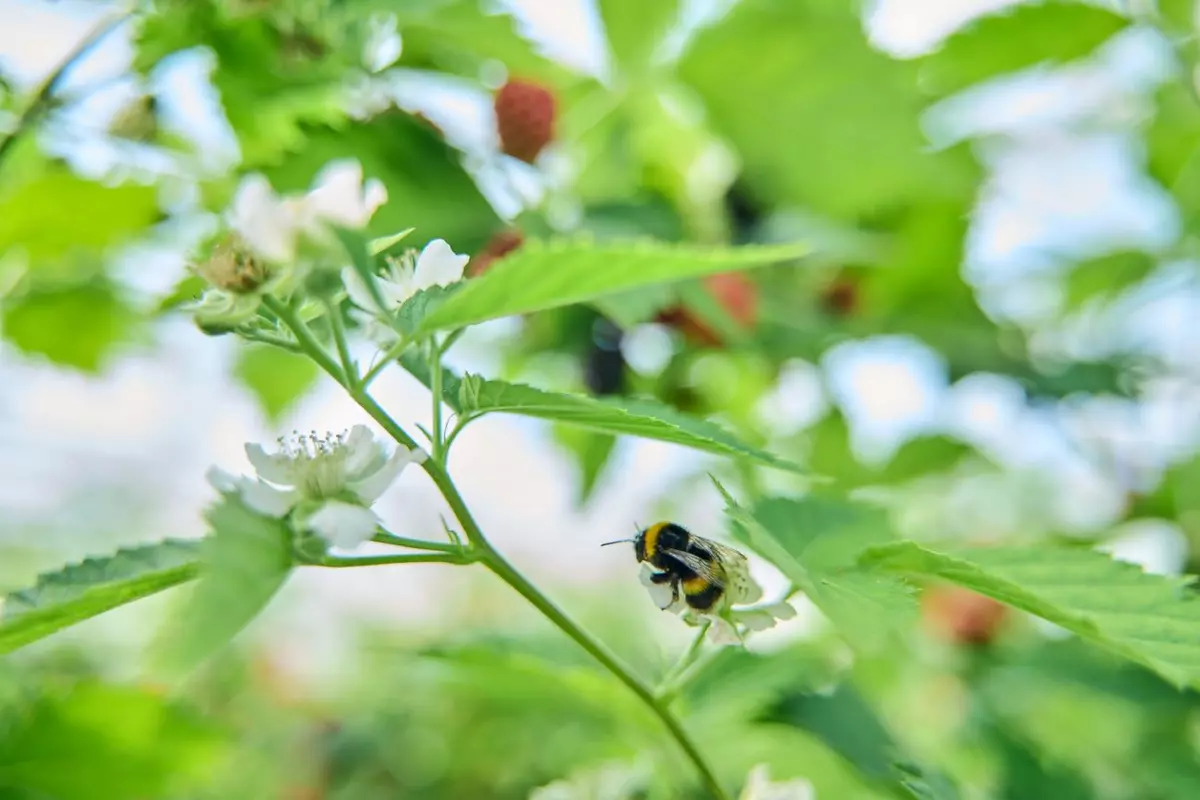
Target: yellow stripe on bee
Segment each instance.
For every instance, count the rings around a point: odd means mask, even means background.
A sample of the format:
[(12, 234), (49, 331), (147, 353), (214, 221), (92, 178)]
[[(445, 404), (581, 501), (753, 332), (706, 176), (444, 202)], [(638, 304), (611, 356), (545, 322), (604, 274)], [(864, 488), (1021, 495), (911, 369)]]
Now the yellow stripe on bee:
[(657, 541), (661, 530), (670, 522), (659, 522), (652, 525), (645, 530), (643, 535), (644, 541), (644, 550), (648, 558), (652, 558), (657, 551)]
[(711, 582), (705, 577), (698, 576), (686, 579), (681, 582), (685, 592), (689, 594), (697, 594), (703, 591), (711, 585)]

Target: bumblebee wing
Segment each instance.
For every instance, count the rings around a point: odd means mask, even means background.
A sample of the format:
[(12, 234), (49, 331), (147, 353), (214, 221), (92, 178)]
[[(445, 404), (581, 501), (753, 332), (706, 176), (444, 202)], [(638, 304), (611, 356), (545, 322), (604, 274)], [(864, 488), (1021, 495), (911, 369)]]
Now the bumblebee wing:
[(714, 542), (705, 540), (705, 545), (713, 551), (716, 560), (723, 564), (731, 603), (741, 604), (758, 602), (762, 597), (762, 589), (751, 576), (747, 557), (736, 549)]
[(709, 561), (693, 553), (675, 549), (665, 548), (662, 552), (672, 557), (697, 575), (702, 577), (711, 583), (724, 589), (726, 585), (726, 571), (720, 561), (719, 556)]

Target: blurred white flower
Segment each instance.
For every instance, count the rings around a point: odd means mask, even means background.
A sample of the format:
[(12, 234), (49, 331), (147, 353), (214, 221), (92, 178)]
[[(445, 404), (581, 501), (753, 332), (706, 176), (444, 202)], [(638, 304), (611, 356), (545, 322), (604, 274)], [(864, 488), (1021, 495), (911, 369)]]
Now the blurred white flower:
[(369, 507), (401, 473), (406, 465), (422, 463), (428, 455), (422, 450), (398, 447), (390, 456), (365, 425), (356, 425), (350, 431), (335, 435), (299, 434), (279, 439), (280, 449), (270, 454), (259, 444), (246, 444), (246, 454), (257, 473), (256, 479), (233, 475), (214, 467), (208, 473), (209, 482), (220, 491), (237, 491), (249, 507), (263, 514), (280, 517), (304, 503), (303, 527), (316, 533), (334, 546), (352, 549), (371, 537), (380, 521)]
[(434, 239), (427, 244), (417, 256), (409, 252), (399, 258), (387, 258), (388, 274), (375, 280), (385, 307), (379, 308), (361, 276), (351, 267), (344, 268), (343, 277), (349, 297), (354, 304), (366, 311), (392, 313), (419, 291), (436, 286), (447, 286), (462, 279), (464, 269), (469, 260), (469, 255), (456, 254), (443, 239)]
[(643, 765), (631, 765), (618, 762), (612, 762), (593, 769), (582, 771), (533, 790), (529, 796), (529, 800), (632, 800), (643, 795), (647, 782), (647, 771)]
[(807, 779), (797, 778), (784, 782), (772, 782), (769, 778), (769, 770), (765, 764), (760, 764), (751, 770), (738, 800), (815, 800), (816, 794), (813, 785)]
[(286, 262), (294, 260), (299, 239), (305, 235), (318, 236), (329, 223), (354, 230), (364, 227), (378, 208), (387, 200), (386, 188), (376, 178), (363, 183), (362, 165), (352, 158), (328, 162), (314, 180), (313, 187), (306, 195), (277, 195), (266, 177), (258, 173), (245, 176), (239, 184), (229, 210), (228, 224), (256, 254), (271, 261)]
[(679, 615), (687, 624), (695, 626), (709, 623), (708, 638), (716, 645), (743, 644), (743, 639), (738, 626), (743, 626), (747, 632), (762, 631), (774, 627), (777, 621), (787, 620), (796, 616), (796, 610), (785, 601), (761, 605), (738, 608), (733, 604), (754, 601), (762, 597), (761, 587), (747, 575), (744, 590), (739, 597), (726, 596), (711, 613), (703, 614), (689, 608), (681, 590), (677, 593), (670, 583), (656, 583), (653, 578), (660, 572), (644, 561), (639, 572), (639, 580), (660, 609)]
[(363, 65), (371, 72), (379, 72), (396, 62), (402, 54), (403, 44), (398, 28), (398, 22), (395, 14), (374, 14), (368, 21), (369, 30), (363, 49)]

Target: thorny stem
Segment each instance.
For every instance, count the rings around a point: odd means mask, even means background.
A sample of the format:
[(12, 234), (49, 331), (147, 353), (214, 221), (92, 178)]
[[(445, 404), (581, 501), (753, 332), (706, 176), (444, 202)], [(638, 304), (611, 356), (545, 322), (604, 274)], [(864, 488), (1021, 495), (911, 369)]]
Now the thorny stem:
[(101, 22), (71, 50), (44, 82), (31, 102), (26, 106), (11, 133), (0, 142), (0, 162), (2, 162), (19, 138), (40, 120), (49, 107), (55, 94), (70, 70), (96, 46), (105, 37), (131, 16), (131, 11), (124, 11)]
[[(435, 459), (426, 459), (421, 466), (441, 492), (480, 561), (491, 571), (521, 595), (641, 699), (663, 724), (699, 773), (704, 783), (715, 800), (728, 800), (728, 796), (690, 735), (670, 710), (667, 703), (659, 699), (652, 688), (638, 677), (611, 651), (577, 624), (506, 560), (486, 539), (442, 463)], [(414, 448), (418, 445), (387, 413), (362, 386), (350, 386), (340, 367), (290, 307), (270, 296), (265, 296), (264, 303), (293, 332), (301, 346), (319, 366), (344, 387), (355, 401), (401, 446)], [(457, 563), (448, 553), (445, 562)]]

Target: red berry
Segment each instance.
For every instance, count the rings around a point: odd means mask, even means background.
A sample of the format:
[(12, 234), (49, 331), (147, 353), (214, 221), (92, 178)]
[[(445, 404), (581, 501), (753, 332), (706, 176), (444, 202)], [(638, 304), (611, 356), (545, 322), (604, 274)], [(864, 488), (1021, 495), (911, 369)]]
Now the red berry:
[[(703, 281), (706, 288), (736, 323), (743, 328), (752, 328), (757, 322), (758, 291), (756, 285), (742, 272), (716, 274), (708, 276)], [(688, 340), (703, 346), (719, 346), (722, 342), (720, 335), (683, 306), (662, 311), (658, 316), (658, 321), (681, 331)]]
[(923, 615), (935, 633), (945, 639), (955, 643), (979, 645), (991, 642), (1008, 614), (1008, 607), (993, 599), (968, 590), (956, 587), (931, 587), (925, 591), (923, 598)]
[(467, 274), (471, 277), (481, 275), (488, 270), (495, 261), (516, 249), (523, 243), (524, 237), (521, 231), (515, 228), (508, 228), (493, 235), (481, 251), (474, 255), (469, 262), (467, 268)]
[(555, 137), (556, 98), (550, 90), (535, 83), (510, 79), (495, 95), (494, 106), (501, 148), (504, 153), (532, 164), (540, 152)]

